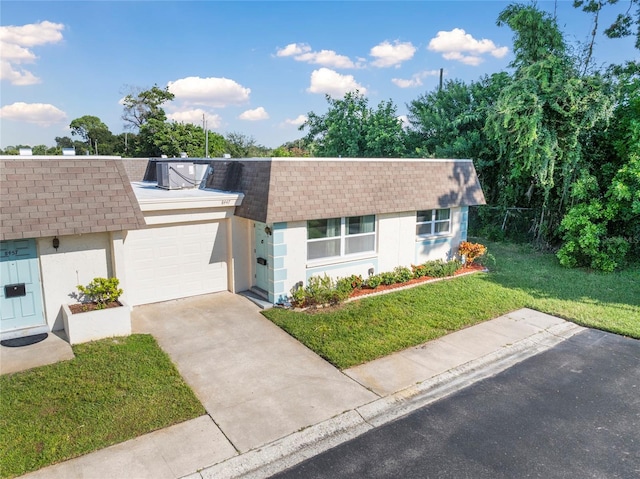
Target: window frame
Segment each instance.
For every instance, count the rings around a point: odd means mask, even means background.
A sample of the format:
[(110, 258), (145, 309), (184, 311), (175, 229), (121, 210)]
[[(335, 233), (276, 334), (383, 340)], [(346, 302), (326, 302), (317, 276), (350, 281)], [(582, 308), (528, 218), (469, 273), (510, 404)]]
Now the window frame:
[[(416, 210), (416, 237), (420, 239), (439, 236), (446, 236), (452, 234), (452, 208), (436, 208), (438, 209), (424, 210)], [(448, 218), (444, 220), (438, 220), (438, 211), (448, 211)], [(419, 226), (430, 225), (430, 233), (418, 233)], [(436, 231), (436, 225), (446, 223), (448, 226), (446, 231)], [(418, 221), (419, 216), (427, 216), (427, 212), (430, 212), (431, 219), (428, 221)]]
[[(310, 220), (306, 221), (307, 240), (306, 238), (307, 248), (306, 261), (314, 263), (369, 256), (377, 253), (377, 219), (375, 214), (364, 215), (335, 218), (326, 218)], [(315, 221), (327, 221), (340, 219), (339, 235), (327, 236), (320, 238), (309, 238), (310, 226), (310, 222)], [(337, 255), (309, 258), (309, 244), (324, 242), (334, 241), (339, 239), (339, 252)], [(347, 253), (347, 238), (360, 238), (369, 237), (373, 237), (373, 248), (369, 250)], [(361, 218), (363, 222), (366, 217), (372, 217), (373, 231), (369, 232), (349, 234), (349, 219), (356, 218)]]

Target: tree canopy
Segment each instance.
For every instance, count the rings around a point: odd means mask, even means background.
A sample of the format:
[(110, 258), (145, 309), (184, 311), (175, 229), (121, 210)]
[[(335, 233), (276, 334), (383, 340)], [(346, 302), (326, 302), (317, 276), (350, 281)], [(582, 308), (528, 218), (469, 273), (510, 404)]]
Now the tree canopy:
[(341, 99), (335, 99), (327, 95), (326, 99), (329, 104), (329, 109), (323, 116), (310, 111), (304, 124), (300, 126), (300, 130), (309, 129), (305, 139), (312, 144), (312, 150), (315, 156), (324, 157), (394, 157), (401, 156), (404, 152), (404, 134), (402, 123), (398, 118), (395, 105), (390, 101), (380, 103), (376, 109), (370, 108), (366, 97), (356, 90), (348, 93)]

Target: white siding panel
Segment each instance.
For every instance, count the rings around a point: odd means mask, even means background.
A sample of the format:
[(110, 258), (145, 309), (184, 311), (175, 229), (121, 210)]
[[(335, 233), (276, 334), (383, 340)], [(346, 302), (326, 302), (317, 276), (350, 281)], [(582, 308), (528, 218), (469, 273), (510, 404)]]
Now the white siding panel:
[(127, 266), (128, 294), (129, 302), (133, 305), (144, 304), (227, 290), (226, 237), (225, 222), (208, 222), (196, 224), (184, 224), (130, 231), (124, 241)]

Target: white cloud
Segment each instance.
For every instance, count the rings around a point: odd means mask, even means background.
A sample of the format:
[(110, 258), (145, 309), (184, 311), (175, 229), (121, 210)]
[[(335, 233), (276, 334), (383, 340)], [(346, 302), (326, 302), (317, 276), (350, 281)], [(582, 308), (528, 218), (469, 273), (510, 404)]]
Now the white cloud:
[(202, 105), (213, 107), (225, 107), (229, 105), (246, 103), (249, 99), (251, 89), (243, 87), (232, 79), (211, 77), (207, 78), (193, 77), (189, 77), (168, 82), (169, 91), (175, 95), (175, 100), (179, 102), (181, 101), (187, 104)]
[(294, 119), (287, 119), (286, 118), (285, 123), (289, 125), (298, 126), (302, 125), (308, 119), (306, 115), (300, 114), (302, 115), (300, 115)]
[(410, 79), (392, 78), (392, 83), (401, 88), (408, 88), (422, 86), (423, 84), (423, 79), (430, 76), (439, 76), (439, 70), (427, 70), (425, 71), (419, 72), (413, 75)]
[(198, 126), (202, 126), (203, 119), (203, 115), (207, 122), (206, 126), (209, 129), (215, 129), (221, 127), (222, 120), (220, 116), (216, 114), (211, 114), (202, 109), (181, 110), (166, 114), (167, 118), (176, 122), (193, 124)]
[(376, 60), (372, 62), (372, 65), (380, 68), (394, 66), (399, 67), (401, 63), (412, 58), (416, 50), (416, 49), (411, 42), (400, 42), (397, 40), (392, 44), (387, 41), (385, 41), (374, 47), (370, 50), (370, 55), (376, 58)]
[(281, 57), (294, 56), (302, 54), (311, 51), (311, 47), (309, 45), (302, 43), (293, 43), (288, 45), (284, 48), (277, 51), (277, 56)]
[(321, 68), (312, 72), (310, 82), (310, 86), (306, 91), (313, 93), (327, 94), (335, 98), (343, 97), (348, 92), (358, 90), (361, 94), (366, 95), (367, 89), (355, 81), (353, 75), (342, 75), (328, 68)]
[(62, 32), (65, 25), (46, 21), (35, 24), (30, 24), (19, 26), (0, 26), (0, 49), (2, 53), (2, 60), (0, 64), (0, 79), (7, 80), (14, 85), (32, 85), (42, 81), (30, 71), (17, 66), (24, 63), (34, 63), (38, 57), (30, 48), (51, 43), (58, 43), (63, 39)]
[(237, 117), (242, 120), (253, 121), (257, 121), (269, 119), (269, 115), (263, 107), (257, 107), (259, 108), (247, 110), (241, 114)]
[(46, 127), (56, 123), (60, 123), (66, 120), (67, 116), (65, 112), (50, 104), (17, 102), (10, 105), (3, 106), (0, 110), (0, 118), (22, 122), (31, 123)]
[(482, 63), (484, 59), (478, 56), (474, 55), (464, 55), (458, 52), (451, 52), (443, 54), (443, 58), (450, 60), (456, 60), (469, 65), (476, 66)]
[(472, 35), (468, 34), (463, 29), (455, 28), (450, 31), (439, 31), (436, 36), (430, 40), (428, 47), (429, 50), (441, 53), (445, 59), (459, 61), (466, 64), (473, 65), (478, 65), (484, 61), (481, 55), (486, 54), (490, 54), (497, 58), (503, 58), (508, 52), (508, 47), (497, 47), (494, 42), (488, 39), (476, 40)]
[(311, 47), (307, 44), (301, 43), (288, 44), (284, 49), (277, 50), (276, 55), (280, 57), (292, 57), (297, 61), (320, 65), (327, 67), (348, 69), (346, 68), (357, 68), (360, 66), (352, 61), (349, 57), (339, 54), (332, 50), (328, 50), (312, 51)]
[(398, 120), (404, 128), (406, 128), (410, 125), (409, 120), (407, 115), (401, 115), (397, 117)]
[(420, 86), (422, 85), (422, 83), (421, 79), (412, 77), (411, 79), (406, 79), (394, 78), (393, 77), (391, 81), (397, 86), (401, 88), (408, 88)]

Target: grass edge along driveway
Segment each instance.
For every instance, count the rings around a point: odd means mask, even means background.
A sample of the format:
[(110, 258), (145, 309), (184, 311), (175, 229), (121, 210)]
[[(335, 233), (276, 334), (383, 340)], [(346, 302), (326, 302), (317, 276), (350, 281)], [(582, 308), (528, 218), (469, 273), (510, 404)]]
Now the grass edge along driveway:
[(560, 266), (554, 255), (535, 251), (528, 246), (486, 243), (497, 262), (490, 272), (454, 278), (380, 296), (365, 298), (330, 309), (308, 313), (276, 308), (262, 312), (265, 316), (321, 356), (339, 368), (345, 369), (442, 336), (452, 332), (507, 313), (525, 307), (563, 318), (581, 325), (640, 339), (640, 266), (636, 265), (623, 271), (609, 274), (580, 269), (568, 269)]
[(4, 478), (17, 476), (133, 438), (205, 414), (204, 408), (184, 381), (171, 361), (150, 335), (135, 334), (128, 337), (112, 338), (73, 346), (75, 359), (22, 372), (0, 376), (0, 475)]

